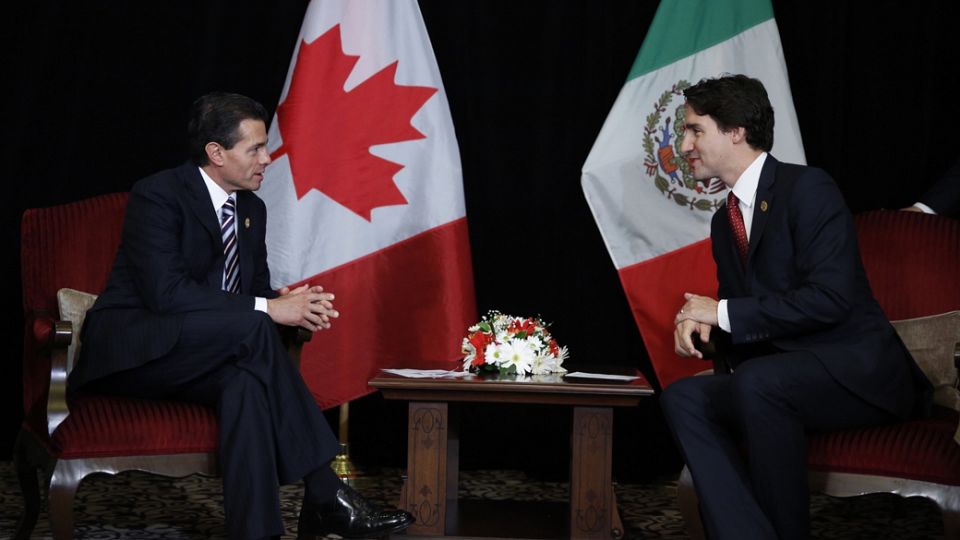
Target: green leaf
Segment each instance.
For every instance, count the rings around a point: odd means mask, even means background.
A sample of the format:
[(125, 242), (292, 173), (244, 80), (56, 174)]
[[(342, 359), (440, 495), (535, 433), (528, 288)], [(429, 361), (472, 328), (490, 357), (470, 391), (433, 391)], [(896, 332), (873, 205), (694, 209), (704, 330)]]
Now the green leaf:
[(666, 192), (668, 188), (668, 184), (667, 180), (658, 174), (657, 174), (655, 178), (655, 185), (662, 193)]

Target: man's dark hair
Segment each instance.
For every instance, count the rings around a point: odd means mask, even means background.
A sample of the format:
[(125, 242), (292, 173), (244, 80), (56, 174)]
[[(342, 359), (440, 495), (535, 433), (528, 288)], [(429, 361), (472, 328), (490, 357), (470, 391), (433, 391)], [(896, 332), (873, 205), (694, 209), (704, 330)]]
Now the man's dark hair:
[(741, 126), (745, 129), (747, 142), (753, 148), (769, 152), (772, 148), (774, 136), (774, 112), (763, 84), (758, 80), (742, 75), (725, 75), (718, 78), (705, 78), (684, 91), (686, 102), (698, 115), (708, 115), (716, 122), (719, 129), (724, 133)]
[(203, 166), (209, 163), (205, 148), (208, 142), (215, 142), (227, 149), (232, 148), (240, 139), (239, 127), (242, 121), (247, 119), (260, 120), (267, 126), (268, 116), (265, 108), (255, 100), (239, 94), (220, 92), (213, 92), (200, 97), (193, 103), (187, 128), (188, 153), (191, 160), (196, 166)]

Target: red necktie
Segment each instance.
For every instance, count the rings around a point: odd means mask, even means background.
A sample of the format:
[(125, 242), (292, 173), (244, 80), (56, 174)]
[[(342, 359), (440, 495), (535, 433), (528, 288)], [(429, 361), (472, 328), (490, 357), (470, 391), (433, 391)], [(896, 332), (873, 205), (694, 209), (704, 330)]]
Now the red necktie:
[(739, 205), (739, 200), (731, 190), (727, 199), (727, 209), (728, 219), (737, 247), (742, 265), (744, 269), (746, 268), (749, 245), (743, 218)]

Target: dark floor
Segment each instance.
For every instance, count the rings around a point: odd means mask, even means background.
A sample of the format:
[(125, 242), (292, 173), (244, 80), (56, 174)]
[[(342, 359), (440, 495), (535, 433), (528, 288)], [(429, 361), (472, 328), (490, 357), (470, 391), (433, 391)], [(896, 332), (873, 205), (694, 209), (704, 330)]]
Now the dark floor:
[[(222, 538), (224, 533), (219, 480), (195, 476), (179, 479), (167, 479), (134, 472), (111, 477), (104, 475), (93, 476), (81, 483), (75, 507), (78, 538), (115, 539), (195, 539)], [(843, 540), (898, 540), (943, 539), (938, 508), (928, 500), (916, 498), (904, 499), (891, 495), (873, 495), (849, 499), (836, 499), (815, 495), (811, 509), (813, 538)], [(616, 485), (616, 492), (628, 539), (687, 538), (676, 502), (676, 483), (670, 479), (656, 482)], [(461, 471), (460, 494), (465, 499), (504, 499), (522, 501), (564, 501), (567, 495), (566, 483), (532, 480), (520, 471)], [(0, 462), (0, 538), (11, 538), (22, 505), (11, 462)], [(355, 486), (366, 496), (382, 504), (394, 503), (399, 496), (400, 470), (384, 468), (357, 479)], [(288, 528), (288, 538), (295, 538), (296, 519), (303, 487), (294, 485), (281, 488), (282, 507)], [(33, 538), (51, 538), (44, 511)], [(503, 517), (493, 514), (488, 519), (494, 524)]]

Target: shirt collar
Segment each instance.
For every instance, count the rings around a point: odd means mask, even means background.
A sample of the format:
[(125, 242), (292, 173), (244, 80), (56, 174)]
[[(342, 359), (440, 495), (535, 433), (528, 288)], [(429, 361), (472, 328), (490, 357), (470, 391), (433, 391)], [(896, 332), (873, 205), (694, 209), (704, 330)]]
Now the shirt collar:
[(765, 161), (768, 154), (763, 151), (747, 168), (741, 175), (735, 184), (732, 190), (741, 203), (746, 205), (752, 208), (757, 190), (760, 176)]
[(215, 183), (209, 175), (204, 171), (202, 167), (199, 168), (200, 173), (208, 190), (213, 207), (218, 216), (223, 205), (230, 196), (227, 192), (222, 189), (219, 185)]

